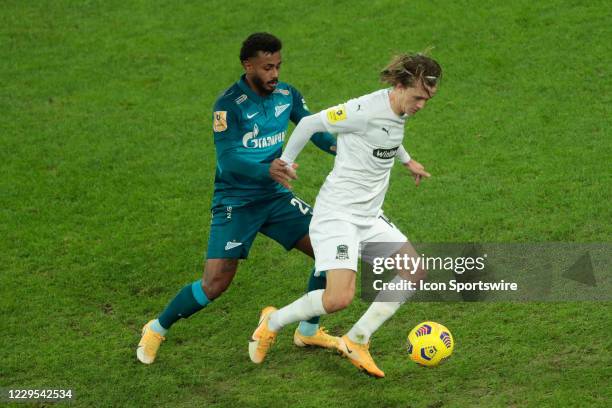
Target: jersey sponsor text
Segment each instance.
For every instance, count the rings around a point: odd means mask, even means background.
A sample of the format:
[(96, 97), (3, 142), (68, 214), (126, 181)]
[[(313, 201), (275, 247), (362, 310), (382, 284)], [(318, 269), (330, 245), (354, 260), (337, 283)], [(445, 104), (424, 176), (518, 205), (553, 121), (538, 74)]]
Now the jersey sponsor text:
[(383, 159), (391, 159), (396, 156), (397, 150), (399, 149), (399, 145), (398, 147), (387, 149), (374, 149), (373, 151), (373, 155), (378, 158)]

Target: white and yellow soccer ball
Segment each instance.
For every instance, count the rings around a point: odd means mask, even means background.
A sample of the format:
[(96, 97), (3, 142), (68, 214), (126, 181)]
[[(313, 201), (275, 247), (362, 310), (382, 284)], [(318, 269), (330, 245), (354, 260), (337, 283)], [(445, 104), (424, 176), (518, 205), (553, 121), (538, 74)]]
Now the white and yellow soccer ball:
[(447, 360), (452, 354), (454, 347), (454, 340), (450, 331), (444, 326), (435, 322), (427, 321), (419, 324), (412, 329), (408, 336), (408, 352), (411, 359), (419, 365), (431, 367), (438, 365)]

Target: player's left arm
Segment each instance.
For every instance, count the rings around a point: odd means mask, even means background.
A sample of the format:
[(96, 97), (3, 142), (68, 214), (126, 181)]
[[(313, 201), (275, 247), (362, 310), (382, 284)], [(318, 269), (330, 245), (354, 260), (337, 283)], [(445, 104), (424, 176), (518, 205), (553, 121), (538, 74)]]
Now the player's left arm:
[(397, 152), (397, 158), (412, 175), (415, 180), (415, 183), (418, 188), (422, 177), (431, 177), (431, 174), (427, 172), (422, 164), (412, 159), (408, 153), (401, 144)]
[[(291, 121), (297, 125), (303, 118), (311, 115), (311, 114), (307, 107), (304, 99), (300, 92), (294, 87), (290, 86), (290, 90), (292, 97), (292, 108), (290, 116)], [(313, 135), (310, 140), (320, 149), (333, 155), (336, 155), (336, 140), (333, 135), (325, 131), (321, 132), (318, 132)]]

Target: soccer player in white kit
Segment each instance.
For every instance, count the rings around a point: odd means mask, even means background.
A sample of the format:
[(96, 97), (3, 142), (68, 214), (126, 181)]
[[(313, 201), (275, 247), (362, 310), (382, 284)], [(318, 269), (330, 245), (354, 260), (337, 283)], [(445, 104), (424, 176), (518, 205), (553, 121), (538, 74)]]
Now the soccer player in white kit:
[[(327, 271), (327, 288), (309, 292), (294, 302), (278, 310), (270, 305), (262, 311), (258, 325), (249, 344), (249, 353), (252, 361), (259, 364), (263, 361), (279, 330), (287, 324), (338, 311), (347, 307), (354, 297), (360, 242), (381, 242), (398, 243), (392, 253), (418, 256), (404, 235), (384, 217), (381, 209), (389, 182), (391, 169), (396, 156), (412, 174), (418, 187), (422, 177), (429, 177), (423, 166), (411, 158), (402, 145), (405, 120), (425, 106), (426, 102), (436, 93), (442, 69), (436, 61), (422, 54), (396, 56), (381, 73), (381, 79), (392, 87), (368, 94), (302, 119), (295, 129), (280, 160), (286, 164), (284, 174), (275, 179), (288, 186), (288, 180), (296, 178), (294, 160), (315, 132), (337, 133), (337, 154), (332, 172), (327, 177), (317, 197), (310, 229), (310, 236), (315, 255), (316, 272)], [(392, 302), (374, 301), (353, 328), (338, 341), (338, 350), (360, 369), (373, 376), (384, 377), (384, 372), (377, 367), (369, 352), (369, 338), (405, 302), (412, 292), (407, 291), (400, 300)], [(411, 271), (415, 279), (424, 278), (425, 270)]]

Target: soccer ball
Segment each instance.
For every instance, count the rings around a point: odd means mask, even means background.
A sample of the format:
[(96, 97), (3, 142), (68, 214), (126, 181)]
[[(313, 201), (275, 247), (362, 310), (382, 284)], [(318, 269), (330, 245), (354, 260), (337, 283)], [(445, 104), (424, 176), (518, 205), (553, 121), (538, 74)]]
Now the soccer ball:
[(411, 330), (408, 336), (408, 352), (411, 359), (419, 365), (431, 367), (435, 366), (447, 360), (452, 354), (454, 347), (454, 340), (452, 335), (446, 327), (438, 323), (427, 321), (419, 324)]

